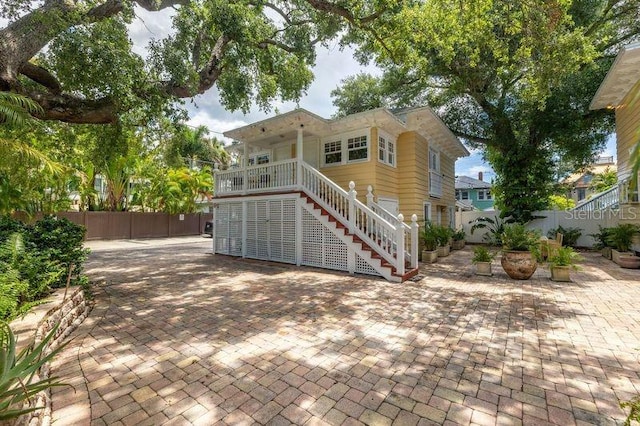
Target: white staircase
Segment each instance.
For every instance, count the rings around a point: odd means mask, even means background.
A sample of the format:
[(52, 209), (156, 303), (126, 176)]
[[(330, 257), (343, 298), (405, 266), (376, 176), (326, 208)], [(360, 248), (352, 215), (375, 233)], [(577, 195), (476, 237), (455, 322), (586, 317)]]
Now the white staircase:
[(618, 185), (595, 195), (589, 199), (582, 202), (572, 209), (574, 211), (597, 211), (609, 208), (614, 208), (619, 205), (620, 197), (620, 186)]

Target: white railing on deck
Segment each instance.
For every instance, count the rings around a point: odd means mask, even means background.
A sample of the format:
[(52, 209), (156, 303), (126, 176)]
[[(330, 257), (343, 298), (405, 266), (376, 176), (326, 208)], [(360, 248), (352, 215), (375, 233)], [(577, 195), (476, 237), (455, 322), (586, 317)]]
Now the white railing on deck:
[(596, 195), (573, 208), (574, 211), (597, 211), (616, 206), (620, 203), (620, 186), (617, 185)]
[[(347, 192), (321, 173), (306, 163), (302, 162), (301, 166), (301, 184), (308, 194), (325, 209), (349, 228), (350, 232), (362, 240), (371, 247), (388, 262), (395, 267), (397, 275), (405, 275), (405, 230), (404, 225), (394, 225), (361, 202), (356, 199), (355, 183), (350, 182), (350, 190)], [(410, 245), (412, 267), (417, 267), (417, 240)], [(417, 222), (414, 229), (417, 236)], [(396, 223), (399, 218), (395, 218)]]
[(418, 265), (417, 260), (417, 248), (416, 250), (416, 255), (412, 257), (413, 253), (412, 245), (415, 241), (417, 247), (417, 240), (418, 236), (417, 229), (417, 225), (415, 228), (415, 236), (413, 231), (413, 227), (398, 219), (398, 217), (384, 208), (374, 201), (373, 189), (371, 185), (368, 187), (367, 202), (367, 206), (374, 212), (393, 225), (397, 230), (400, 226), (403, 230), (405, 235), (404, 239), (405, 245), (405, 259), (410, 262), (411, 266), (415, 268)]
[(214, 182), (215, 180), (214, 196), (220, 196), (242, 193), (262, 192), (272, 190), (277, 190), (290, 189), (296, 187), (296, 181), (297, 159), (291, 159), (272, 163), (250, 166), (243, 169), (235, 169), (223, 171), (215, 171)]

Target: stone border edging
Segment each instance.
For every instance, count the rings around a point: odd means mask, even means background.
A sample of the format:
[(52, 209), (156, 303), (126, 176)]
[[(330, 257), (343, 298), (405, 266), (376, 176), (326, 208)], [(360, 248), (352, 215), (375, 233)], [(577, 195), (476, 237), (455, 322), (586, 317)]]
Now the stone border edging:
[[(32, 340), (36, 346), (58, 323), (59, 328), (48, 346), (44, 349), (44, 354), (48, 354), (60, 346), (65, 338), (79, 326), (89, 314), (94, 305), (86, 299), (84, 290), (78, 286), (69, 290), (60, 303), (44, 313), (35, 330), (35, 334), (30, 337), (26, 344)], [(41, 392), (29, 402), (29, 406), (41, 406), (45, 408), (20, 417), (15, 423), (16, 426), (48, 426), (51, 422), (51, 389)], [(50, 375), (51, 366), (47, 362), (40, 369), (36, 380), (47, 379)], [(60, 289), (58, 294), (64, 290)]]

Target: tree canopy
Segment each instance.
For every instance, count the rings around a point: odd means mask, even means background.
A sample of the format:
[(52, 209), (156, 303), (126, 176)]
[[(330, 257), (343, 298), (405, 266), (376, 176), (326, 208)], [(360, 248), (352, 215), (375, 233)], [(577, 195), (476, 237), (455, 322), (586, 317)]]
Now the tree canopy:
[[(123, 112), (133, 112), (133, 122), (144, 122), (146, 115), (170, 110), (173, 101), (201, 94), (216, 86), (223, 106), (231, 110), (247, 110), (253, 102), (265, 110), (274, 98), (297, 100), (312, 81), (311, 67), (315, 60), (314, 46), (335, 37), (337, 33), (349, 34), (349, 30), (366, 29), (389, 8), (390, 2), (353, 0), (337, 3), (327, 0), (259, 1), (249, 0), (99, 0), (95, 1), (31, 0), (5, 0), (0, 7), (0, 17), (9, 21), (0, 31), (0, 91), (20, 93), (41, 105), (40, 118), (75, 123), (115, 123)], [(140, 8), (155, 12), (173, 7), (172, 32), (150, 41), (147, 58), (133, 52), (128, 28)]]
[[(384, 87), (393, 106), (401, 107), (427, 103), (436, 108), (450, 128), (472, 148), (480, 148), (497, 173), (496, 188), (498, 207), (522, 221), (531, 219), (531, 212), (545, 208), (553, 188), (555, 162), (569, 163), (574, 168), (589, 163), (597, 151), (603, 147), (606, 137), (613, 129), (613, 117), (610, 111), (588, 111), (589, 103), (610, 66), (618, 48), (637, 39), (640, 32), (639, 0), (602, 0), (574, 1), (566, 0), (519, 2), (507, 0), (479, 0), (472, 2), (449, 0), (428, 0), (406, 4), (390, 21), (379, 27), (380, 38), (386, 40), (384, 45), (375, 40), (352, 39), (360, 44), (359, 57), (365, 61), (372, 56), (385, 73), (380, 81), (371, 83), (374, 93)], [(346, 93), (354, 93), (357, 85), (355, 78), (340, 89), (335, 104), (345, 110)]]

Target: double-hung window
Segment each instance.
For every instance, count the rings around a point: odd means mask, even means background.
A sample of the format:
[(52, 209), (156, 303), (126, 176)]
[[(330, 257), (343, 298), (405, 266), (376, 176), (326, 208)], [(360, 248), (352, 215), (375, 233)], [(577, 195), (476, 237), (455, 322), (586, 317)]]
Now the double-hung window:
[(335, 137), (324, 142), (322, 146), (323, 159), (322, 160), (324, 166), (343, 164), (365, 161), (369, 160), (369, 147), (370, 143), (368, 133), (364, 131)]
[(367, 159), (368, 155), (368, 145), (367, 136), (363, 135), (347, 139), (348, 159), (349, 162), (359, 160)]
[(395, 167), (396, 155), (396, 146), (395, 142), (388, 136), (384, 134), (380, 134), (378, 138), (378, 151), (379, 155), (378, 157), (379, 161), (390, 166)]
[(342, 161), (342, 143), (339, 139), (338, 141), (326, 142), (324, 145), (324, 163), (327, 165), (336, 164), (340, 164)]

